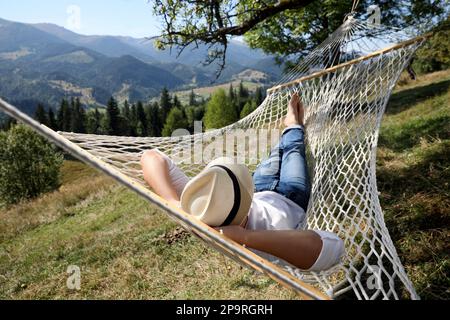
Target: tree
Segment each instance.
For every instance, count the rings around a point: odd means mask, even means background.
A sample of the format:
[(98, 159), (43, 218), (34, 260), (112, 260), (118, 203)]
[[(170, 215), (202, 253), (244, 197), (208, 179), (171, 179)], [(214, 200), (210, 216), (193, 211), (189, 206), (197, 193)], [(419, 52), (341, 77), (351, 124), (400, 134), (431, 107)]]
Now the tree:
[(161, 93), (160, 102), (159, 104), (161, 109), (161, 119), (164, 124), (165, 122), (167, 117), (172, 107), (172, 104), (168, 89), (165, 87), (164, 87)]
[(262, 87), (258, 87), (255, 92), (255, 102), (258, 107), (264, 100), (265, 99)]
[(127, 115), (127, 110), (129, 115), (130, 111), (129, 107), (128, 105), (128, 110), (125, 109), (127, 102), (125, 101), (124, 105), (121, 109), (119, 106), (119, 130), (121, 135), (130, 136), (131, 130), (129, 117), (128, 119)]
[(52, 108), (50, 106), (48, 113), (48, 125), (51, 129), (55, 130), (59, 130), (57, 120), (55, 116), (55, 114)]
[(173, 98), (172, 107), (182, 109), (183, 106), (182, 105), (177, 96), (178, 95), (174, 95)]
[(200, 104), (202, 105), (194, 106), (187, 106), (185, 109), (186, 119), (187, 117), (188, 129), (191, 132), (195, 131), (194, 130), (194, 122), (196, 121), (200, 121), (204, 118), (205, 112), (205, 108), (204, 104)]
[(119, 135), (121, 134), (120, 127), (120, 111), (116, 100), (112, 97), (108, 101), (107, 105), (106, 116), (106, 133), (110, 135)]
[(101, 130), (102, 118), (100, 113), (97, 107), (96, 107), (94, 111), (89, 113), (87, 117), (87, 129), (88, 133), (93, 134), (102, 134)]
[(159, 106), (157, 102), (152, 103), (154, 104), (149, 104), (147, 107), (147, 113), (148, 131), (148, 135), (153, 137), (157, 137), (161, 136), (162, 132), (162, 123), (160, 114), (160, 110)]
[(257, 107), (256, 102), (252, 100), (249, 100), (244, 106), (240, 114), (240, 117), (243, 118), (252, 113)]
[(82, 106), (79, 98), (74, 99), (72, 98), (70, 107), (71, 113), (71, 123), (70, 127), (72, 132), (81, 133), (86, 133), (86, 116), (84, 108)]
[(58, 120), (58, 129), (66, 132), (70, 131), (71, 125), (71, 113), (68, 101), (66, 99), (62, 99), (60, 107), (58, 111), (57, 122)]
[(210, 101), (208, 103), (206, 109), (205, 120), (204, 118), (206, 128), (209, 129), (217, 128), (221, 128), (238, 120), (238, 117), (236, 109), (233, 105), (223, 89), (218, 89), (212, 96)]
[(424, 46), (418, 50), (413, 66), (420, 72), (430, 72), (448, 69), (450, 65), (450, 16), (447, 19), (442, 21), (435, 29), (433, 35), (429, 40), (425, 42)]
[(35, 119), (42, 124), (48, 126), (49, 119), (48, 118), (47, 114), (43, 105), (39, 103), (37, 106), (35, 113)]
[(233, 85), (234, 84), (230, 83), (229, 91), (229, 95), (228, 93), (230, 99), (232, 102), (233, 104), (235, 101), (235, 94), (234, 90)]
[(86, 116), (86, 112), (83, 106), (81, 105), (80, 100), (78, 97), (76, 100), (76, 104), (79, 120), (79, 122), (77, 126), (77, 132), (82, 133), (86, 133), (86, 120), (87, 122)]
[(6, 116), (6, 120), (1, 121), (0, 124), (0, 131), (6, 131), (10, 129), (15, 125), (17, 124), (17, 123), (16, 119), (12, 117)]
[[(180, 55), (188, 46), (195, 47), (201, 44), (206, 44), (210, 50), (205, 58), (205, 64), (218, 63), (218, 77), (225, 66), (227, 49), (230, 37), (243, 36), (246, 42), (253, 48), (261, 48), (267, 53), (276, 55), (280, 58), (292, 55), (294, 62), (322, 41), (341, 24), (344, 18), (352, 9), (352, 1), (332, 0), (266, 0), (262, 1), (248, 0), (233, 1), (229, 0), (199, 1), (171, 0), (173, 1), (154, 0), (153, 11), (162, 21), (162, 33), (157, 39), (156, 44), (158, 48), (177, 47)], [(445, 0), (360, 0), (357, 9), (365, 19), (364, 14), (369, 6), (375, 4), (380, 6), (383, 21), (388, 21), (391, 26), (402, 27), (409, 25), (415, 25), (425, 21), (434, 22), (436, 15), (443, 16), (448, 5)]]
[(130, 136), (137, 136), (137, 130), (136, 130), (138, 123), (137, 109), (135, 104), (132, 104), (131, 108), (130, 109)]
[(125, 100), (123, 110), (123, 115), (126, 120), (130, 121), (131, 119), (131, 112), (130, 107), (128, 101), (129, 100)]
[(189, 105), (192, 106), (196, 106), (197, 104), (196, 97), (193, 89), (192, 89), (189, 96)]
[(162, 131), (162, 135), (166, 137), (167, 137), (171, 136), (174, 131), (178, 129), (186, 129), (188, 125), (187, 121), (186, 116), (182, 110), (176, 107), (172, 108), (167, 117), (167, 118), (166, 122)]
[(241, 98), (247, 98), (249, 97), (249, 93), (247, 89), (247, 87), (246, 89), (243, 83), (243, 81), (241, 81), (239, 85), (238, 96)]
[(68, 114), (70, 114), (69, 131), (72, 132), (76, 132), (75, 129), (76, 125), (77, 117), (75, 106), (75, 101), (73, 97), (70, 100), (68, 107)]
[(127, 100), (125, 100), (123, 106), (121, 110), (121, 130), (123, 135), (130, 136), (132, 135), (131, 124), (131, 111), (130, 106)]
[(147, 119), (142, 102), (138, 101), (136, 108), (137, 122), (137, 134), (140, 136), (147, 136), (148, 134), (148, 126)]
[(234, 104), (238, 115), (239, 115), (244, 107), (244, 106), (249, 99), (250, 98), (250, 94), (248, 90), (244, 85), (242, 81), (239, 84), (238, 92), (235, 100), (236, 100)]
[[(206, 65), (219, 60), (219, 73), (225, 66), (225, 58), (229, 40), (227, 36), (239, 36), (244, 34), (260, 22), (287, 9), (300, 8), (314, 1), (312, 0), (257, 1), (249, 0), (236, 2), (227, 0), (207, 1), (191, 1), (177, 0), (171, 1), (155, 0), (153, 8), (155, 14), (164, 21), (163, 32), (156, 42), (158, 48), (177, 46), (180, 53), (191, 44), (202, 42), (208, 44), (210, 49), (205, 61)], [(252, 12), (252, 16), (240, 22), (242, 14)]]
[(63, 157), (60, 153), (56, 152), (55, 147), (49, 144), (46, 140), (24, 125), (16, 125), (6, 132), (0, 132), (0, 201), (9, 204), (14, 204), (26, 199), (34, 198), (43, 193), (51, 191), (57, 188), (60, 183), (60, 168), (63, 162)]

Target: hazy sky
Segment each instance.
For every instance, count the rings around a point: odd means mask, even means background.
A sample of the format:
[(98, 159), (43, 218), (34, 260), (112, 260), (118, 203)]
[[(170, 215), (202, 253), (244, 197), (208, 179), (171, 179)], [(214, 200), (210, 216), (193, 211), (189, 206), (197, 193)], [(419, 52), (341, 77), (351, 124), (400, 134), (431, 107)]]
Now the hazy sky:
[(33, 23), (42, 22), (54, 23), (67, 28), (78, 33), (90, 35), (121, 35), (137, 37), (151, 36), (159, 34), (159, 24), (157, 19), (152, 16), (152, 4), (145, 0), (17, 0), (0, 0), (0, 18), (21, 22)]

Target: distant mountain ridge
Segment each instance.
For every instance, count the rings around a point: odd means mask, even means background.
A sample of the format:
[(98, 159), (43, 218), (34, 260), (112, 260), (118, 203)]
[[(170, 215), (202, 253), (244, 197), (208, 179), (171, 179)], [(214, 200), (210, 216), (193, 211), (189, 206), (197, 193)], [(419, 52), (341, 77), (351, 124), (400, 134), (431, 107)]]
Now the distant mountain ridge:
[[(209, 85), (215, 78), (216, 65), (204, 66), (201, 63), (207, 52), (206, 47), (201, 47), (197, 50), (188, 47), (179, 60), (167, 51), (157, 51), (149, 40), (117, 36), (89, 36), (81, 35), (52, 24), (25, 24), (0, 19), (0, 96), (16, 101), (37, 101), (56, 106), (63, 97), (79, 96), (84, 104), (91, 105), (95, 104), (104, 105), (111, 94), (121, 100), (127, 99), (132, 102), (139, 100), (146, 101), (157, 95), (164, 86), (172, 90), (185, 89), (196, 86)], [(253, 51), (244, 44), (233, 40), (229, 47), (229, 53), (227, 57), (227, 66), (218, 82), (224, 82), (234, 79), (242, 74), (253, 74), (244, 70), (249, 69), (265, 74), (254, 81), (271, 82), (279, 76), (281, 69), (273, 63), (273, 59), (259, 51)]]
[(76, 46), (84, 47), (95, 51), (110, 57), (120, 57), (124, 55), (131, 55), (145, 62), (151, 63), (157, 61), (148, 54), (143, 53), (142, 51), (126, 43), (125, 37), (104, 36), (86, 36), (78, 34), (57, 25), (46, 23), (44, 23), (30, 25), (49, 34), (53, 35), (62, 40), (70, 43)]
[[(119, 36), (90, 36), (78, 34), (57, 25), (45, 23), (31, 25), (72, 44), (85, 47), (108, 56), (117, 57), (124, 55), (131, 55), (146, 62), (157, 62), (168, 63), (181, 62), (177, 57), (175, 48), (172, 53), (168, 50), (158, 50), (153, 46), (154, 41), (143, 38), (138, 38)], [(235, 40), (231, 40), (227, 52), (227, 60), (233, 64), (239, 64), (245, 67), (252, 67), (257, 60), (265, 59), (269, 57), (260, 50), (253, 50), (244, 44)], [(199, 65), (204, 59), (207, 53), (207, 48), (204, 44), (195, 49), (193, 45), (186, 48), (184, 52), (180, 57), (185, 64), (192, 65)]]
[(184, 81), (166, 70), (144, 62), (130, 55), (115, 58), (106, 56), (90, 49), (73, 45), (59, 38), (28, 25), (24, 24), (0, 21), (0, 95), (16, 100), (39, 100), (52, 105), (57, 105), (63, 96), (81, 96), (84, 103), (89, 104), (105, 104), (109, 96), (120, 94), (130, 100), (145, 100), (156, 94), (164, 87), (173, 88), (183, 85)]

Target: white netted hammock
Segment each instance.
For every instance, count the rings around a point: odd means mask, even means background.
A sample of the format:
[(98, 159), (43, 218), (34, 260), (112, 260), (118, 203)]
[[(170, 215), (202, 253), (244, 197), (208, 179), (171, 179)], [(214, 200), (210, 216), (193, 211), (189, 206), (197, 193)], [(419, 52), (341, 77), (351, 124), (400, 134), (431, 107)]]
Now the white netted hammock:
[[(376, 180), (376, 151), (379, 128), (386, 104), (399, 77), (417, 49), (425, 41), (426, 36), (413, 37), (407, 32), (358, 20), (350, 16), (327, 40), (315, 49), (274, 87), (270, 89), (264, 102), (250, 115), (238, 122), (225, 128), (189, 136), (164, 138), (156, 137), (122, 137), (67, 133), (57, 133), (35, 121), (1, 99), (0, 108), (11, 116), (33, 127), (36, 131), (81, 160), (101, 170), (146, 199), (160, 206), (176, 221), (214, 247), (235, 260), (266, 274), (280, 283), (297, 291), (302, 297), (318, 299), (336, 298), (351, 290), (357, 299), (382, 299), (419, 298), (406, 274), (386, 227), (379, 201)], [(258, 255), (226, 238), (216, 231), (177, 208), (173, 207), (146, 187), (143, 180), (139, 162), (143, 151), (156, 147), (170, 155), (190, 175), (196, 175), (210, 159), (203, 159), (203, 163), (195, 163), (196, 149), (214, 141), (222, 143), (221, 138), (237, 129), (280, 129), (290, 95), (299, 91), (306, 109), (307, 143), (309, 163), (313, 183), (306, 228), (336, 232), (345, 242), (346, 254), (341, 264), (322, 272), (304, 272), (266, 255)], [(252, 169), (269, 150), (254, 152), (262, 135), (252, 134), (247, 136), (250, 142), (245, 150), (247, 162)], [(234, 152), (238, 154), (237, 140), (232, 142)]]

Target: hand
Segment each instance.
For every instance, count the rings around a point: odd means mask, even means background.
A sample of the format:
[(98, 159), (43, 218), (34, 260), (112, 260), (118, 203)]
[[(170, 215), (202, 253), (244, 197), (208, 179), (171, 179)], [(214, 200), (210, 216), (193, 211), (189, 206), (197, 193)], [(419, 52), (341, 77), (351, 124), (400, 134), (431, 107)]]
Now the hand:
[(244, 244), (245, 241), (244, 241), (247, 230), (243, 228), (240, 226), (224, 226), (226, 227), (221, 227), (215, 228), (216, 230), (220, 232), (222, 231), (225, 236), (231, 239), (240, 244)]

